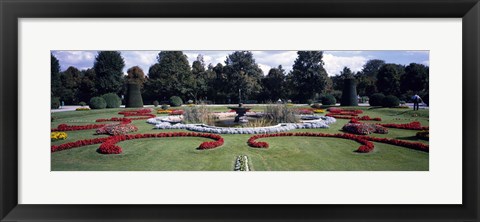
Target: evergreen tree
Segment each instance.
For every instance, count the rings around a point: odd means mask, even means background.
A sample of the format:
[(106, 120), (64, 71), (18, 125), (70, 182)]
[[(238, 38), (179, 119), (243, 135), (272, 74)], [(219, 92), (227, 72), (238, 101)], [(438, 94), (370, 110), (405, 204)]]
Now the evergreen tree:
[(194, 99), (195, 102), (197, 102), (198, 98), (203, 98), (206, 96), (208, 88), (208, 73), (205, 69), (205, 65), (204, 60), (202, 55), (198, 55), (196, 60), (192, 64), (192, 81), (190, 81), (190, 94)]
[(94, 68), (96, 75), (95, 83), (99, 96), (108, 93), (121, 93), (124, 82), (124, 78), (123, 69), (125, 65), (124, 59), (122, 57), (120, 52), (116, 51), (100, 51), (96, 57), (94, 63)]
[(380, 92), (386, 95), (390, 95), (399, 96), (400, 92), (400, 79), (404, 71), (404, 67), (400, 65), (394, 64), (384, 64), (386, 65), (382, 66), (378, 72), (377, 77), (376, 86), (379, 92)]
[(323, 51), (297, 51), (298, 56), (295, 61), (292, 68), (293, 68), (290, 74), (294, 93), (294, 100), (301, 102), (308, 102), (309, 100), (313, 100), (317, 96), (325, 92), (329, 85), (328, 76), (323, 66), (324, 64), (322, 60), (323, 56)]
[(95, 77), (96, 79), (95, 71), (92, 69), (87, 69), (86, 71), (82, 71), (82, 77), (79, 86), (77, 97), (78, 97), (78, 101), (87, 103), (89, 102), (91, 98), (95, 96), (97, 92), (95, 85)]
[(154, 95), (163, 99), (173, 96), (179, 96), (185, 98), (191, 90), (190, 86), (191, 86), (193, 80), (190, 67), (186, 55), (184, 55), (182, 51), (161, 51), (157, 57), (157, 64), (155, 64), (149, 68), (148, 77), (149, 82), (145, 85), (146, 89), (145, 90)]
[(227, 79), (226, 84), (228, 87), (228, 92), (225, 92), (233, 101), (246, 100), (259, 94), (261, 90), (261, 80), (263, 77), (263, 72), (253, 58), (253, 54), (249, 51), (235, 51), (235, 52), (227, 56), (225, 63), (225, 67), (223, 67), (223, 71), (226, 75)]
[(264, 95), (264, 100), (267, 101), (275, 102), (279, 99), (285, 99), (285, 93), (284, 89), (285, 89), (286, 76), (285, 71), (281, 65), (279, 65), (278, 68), (274, 68), (270, 69), (268, 75), (264, 78), (262, 80)]
[(79, 103), (78, 98), (77, 96), (81, 80), (81, 72), (76, 68), (71, 66), (66, 70), (65, 71), (60, 73), (61, 86), (59, 90), (60, 100), (69, 105), (75, 105)]
[(51, 96), (55, 96), (58, 97), (59, 95), (59, 90), (61, 86), (60, 73), (60, 66), (59, 61), (52, 53), (51, 56)]
[(412, 91), (413, 93), (417, 93), (421, 91), (428, 91), (429, 87), (429, 67), (426, 66), (421, 64), (412, 63), (405, 67), (405, 74), (402, 76), (401, 81), (401, 87), (402, 93), (404, 93), (408, 91)]

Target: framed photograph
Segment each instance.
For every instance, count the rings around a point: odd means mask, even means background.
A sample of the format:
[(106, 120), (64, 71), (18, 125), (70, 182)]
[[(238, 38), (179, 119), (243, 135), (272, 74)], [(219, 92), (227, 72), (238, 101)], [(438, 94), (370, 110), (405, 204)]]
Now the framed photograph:
[(404, 221), (479, 221), (479, 163), (478, 140), (480, 7), (478, 0), (352, 1), (315, 0), (311, 1), (221, 1), (211, 0), (189, 1), (91, 1), (83, 0), (45, 1), (0, 1), (1, 18), (0, 131), (1, 157), (0, 221), (62, 221), (131, 220), (185, 221), (208, 220), (231, 221), (363, 221), (367, 220)]

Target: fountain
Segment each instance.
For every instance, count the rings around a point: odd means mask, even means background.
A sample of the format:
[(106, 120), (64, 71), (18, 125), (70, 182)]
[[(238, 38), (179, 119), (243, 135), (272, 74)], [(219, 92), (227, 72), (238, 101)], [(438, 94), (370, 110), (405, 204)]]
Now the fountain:
[(246, 113), (247, 112), (252, 108), (250, 107), (244, 107), (242, 103), (239, 103), (238, 107), (226, 107), (228, 108), (235, 111), (237, 115), (235, 118), (234, 122), (237, 123), (242, 122), (244, 123), (249, 121), (245, 118), (244, 117)]

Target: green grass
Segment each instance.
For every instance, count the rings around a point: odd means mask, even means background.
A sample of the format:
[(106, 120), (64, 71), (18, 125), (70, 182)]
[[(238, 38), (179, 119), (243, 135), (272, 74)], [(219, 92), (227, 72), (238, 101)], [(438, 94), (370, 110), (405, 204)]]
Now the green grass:
[[(118, 143), (123, 149), (123, 153), (118, 155), (106, 155), (96, 152), (99, 145), (93, 145), (56, 152), (51, 154), (51, 166), (53, 171), (93, 171), (104, 170), (123, 171), (127, 170), (146, 171), (150, 170), (159, 171), (229, 171), (233, 170), (235, 158), (239, 155), (245, 155), (249, 157), (252, 170), (261, 171), (318, 171), (322, 170), (351, 171), (396, 171), (429, 170), (429, 153), (381, 143), (375, 143), (374, 153), (362, 154), (354, 152), (358, 147), (359, 143), (349, 140), (334, 138), (288, 137), (265, 138), (260, 140), (270, 143), (270, 149), (257, 149), (249, 147), (246, 142), (251, 135), (221, 135), (225, 140), (224, 146), (210, 150), (200, 150), (196, 149), (201, 142), (210, 140), (205, 138), (164, 138), (131, 140)], [(428, 110), (414, 111), (410, 109), (398, 109), (355, 107), (364, 110), (364, 114), (373, 117), (381, 117), (384, 123), (405, 123), (413, 121), (419, 121), (424, 125), (428, 126)], [(77, 111), (53, 113), (52, 128), (62, 123), (78, 125), (94, 123), (96, 119), (102, 118), (121, 117), (118, 113), (121, 109), (106, 109), (102, 110)], [(415, 136), (416, 131), (412, 130), (390, 129), (388, 134), (374, 134), (370, 136), (394, 138), (429, 144), (428, 141), (418, 140)], [(99, 137), (103, 137), (107, 135), (94, 135), (95, 130), (85, 130), (83, 131), (69, 131), (67, 140), (51, 142), (55, 145), (78, 140)], [(299, 132), (313, 132), (338, 133), (348, 120), (337, 119), (337, 123), (331, 125), (329, 129), (295, 130)], [(153, 125), (147, 124), (145, 120), (132, 121), (140, 130), (134, 133), (153, 133), (168, 132), (164, 130), (154, 130)], [(229, 110), (225, 107), (212, 107), (212, 111), (220, 111)], [(262, 107), (255, 107), (255, 111), (263, 111)]]

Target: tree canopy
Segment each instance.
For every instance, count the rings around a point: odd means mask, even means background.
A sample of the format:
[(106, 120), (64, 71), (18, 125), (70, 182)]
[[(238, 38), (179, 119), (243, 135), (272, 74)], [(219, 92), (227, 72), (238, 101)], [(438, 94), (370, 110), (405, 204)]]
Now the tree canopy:
[(328, 75), (326, 71), (323, 66), (324, 65), (323, 58), (323, 51), (298, 51), (296, 60), (294, 62), (290, 76), (291, 85), (293, 88), (293, 96), (295, 100), (302, 102), (306, 102), (309, 100), (313, 100), (316, 96), (325, 92), (328, 87), (329, 81)]
[(120, 52), (116, 51), (100, 51), (96, 57), (94, 63), (94, 69), (96, 74), (95, 81), (96, 87), (98, 94), (102, 95), (108, 93), (117, 93), (121, 92), (124, 84), (123, 77), (123, 68), (125, 67), (125, 63), (123, 58)]

